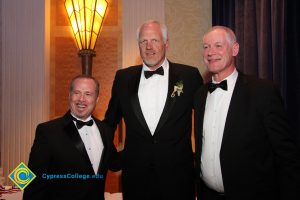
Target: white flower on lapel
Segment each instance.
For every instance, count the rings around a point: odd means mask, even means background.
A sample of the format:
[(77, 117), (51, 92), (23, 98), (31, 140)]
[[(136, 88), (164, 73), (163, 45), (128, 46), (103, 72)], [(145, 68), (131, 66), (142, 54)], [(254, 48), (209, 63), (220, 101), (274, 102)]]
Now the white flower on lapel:
[(182, 80), (175, 83), (177, 84), (174, 85), (174, 89), (171, 95), (172, 98), (174, 98), (177, 92), (177, 96), (180, 96), (181, 93), (183, 93), (183, 81)]

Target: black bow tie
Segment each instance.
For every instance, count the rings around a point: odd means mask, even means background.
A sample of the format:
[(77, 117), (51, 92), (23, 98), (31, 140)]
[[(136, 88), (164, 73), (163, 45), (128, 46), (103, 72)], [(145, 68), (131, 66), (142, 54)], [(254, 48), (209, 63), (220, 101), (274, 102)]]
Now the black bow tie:
[(211, 94), (217, 87), (218, 89), (218, 87), (224, 90), (227, 90), (227, 80), (223, 80), (222, 82), (218, 83), (214, 83), (210, 82), (208, 85), (208, 90)]
[(72, 116), (73, 120), (77, 123), (76, 124), (77, 129), (81, 129), (83, 126), (87, 125), (88, 126), (92, 126), (93, 124), (93, 120), (92, 119), (88, 121), (85, 122), (77, 119), (73, 117)]
[(147, 79), (151, 77), (152, 75), (156, 74), (160, 75), (164, 75), (164, 72), (163, 67), (160, 67), (154, 71), (144, 71), (145, 78)]

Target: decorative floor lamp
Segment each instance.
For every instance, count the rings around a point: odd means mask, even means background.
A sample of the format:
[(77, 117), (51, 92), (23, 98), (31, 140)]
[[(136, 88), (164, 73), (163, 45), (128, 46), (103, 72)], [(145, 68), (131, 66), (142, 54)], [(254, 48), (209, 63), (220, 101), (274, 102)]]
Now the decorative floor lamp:
[(82, 59), (82, 74), (92, 75), (92, 59), (96, 54), (94, 50), (95, 46), (104, 18), (107, 8), (108, 4), (106, 0), (65, 0), (65, 6), (72, 28), (78, 49), (79, 49), (79, 55)]

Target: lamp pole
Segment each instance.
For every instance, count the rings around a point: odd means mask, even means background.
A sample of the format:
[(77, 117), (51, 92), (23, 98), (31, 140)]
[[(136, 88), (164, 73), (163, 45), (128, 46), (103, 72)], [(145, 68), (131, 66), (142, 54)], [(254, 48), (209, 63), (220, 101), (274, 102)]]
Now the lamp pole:
[(82, 49), (81, 51), (80, 49), (78, 55), (81, 56), (82, 62), (82, 74), (88, 75), (92, 75), (92, 62), (93, 58), (96, 54), (94, 50), (88, 49)]

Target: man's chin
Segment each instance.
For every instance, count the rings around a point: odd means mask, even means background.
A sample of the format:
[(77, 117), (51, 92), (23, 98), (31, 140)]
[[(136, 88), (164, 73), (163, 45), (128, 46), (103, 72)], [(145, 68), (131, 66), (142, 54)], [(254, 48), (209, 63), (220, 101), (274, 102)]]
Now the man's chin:
[(159, 63), (155, 62), (156, 63), (152, 62), (143, 62), (145, 63), (147, 67), (152, 68), (156, 68), (157, 67)]
[(82, 113), (76, 113), (76, 117), (80, 119), (84, 119), (83, 120), (87, 118), (87, 115)]

